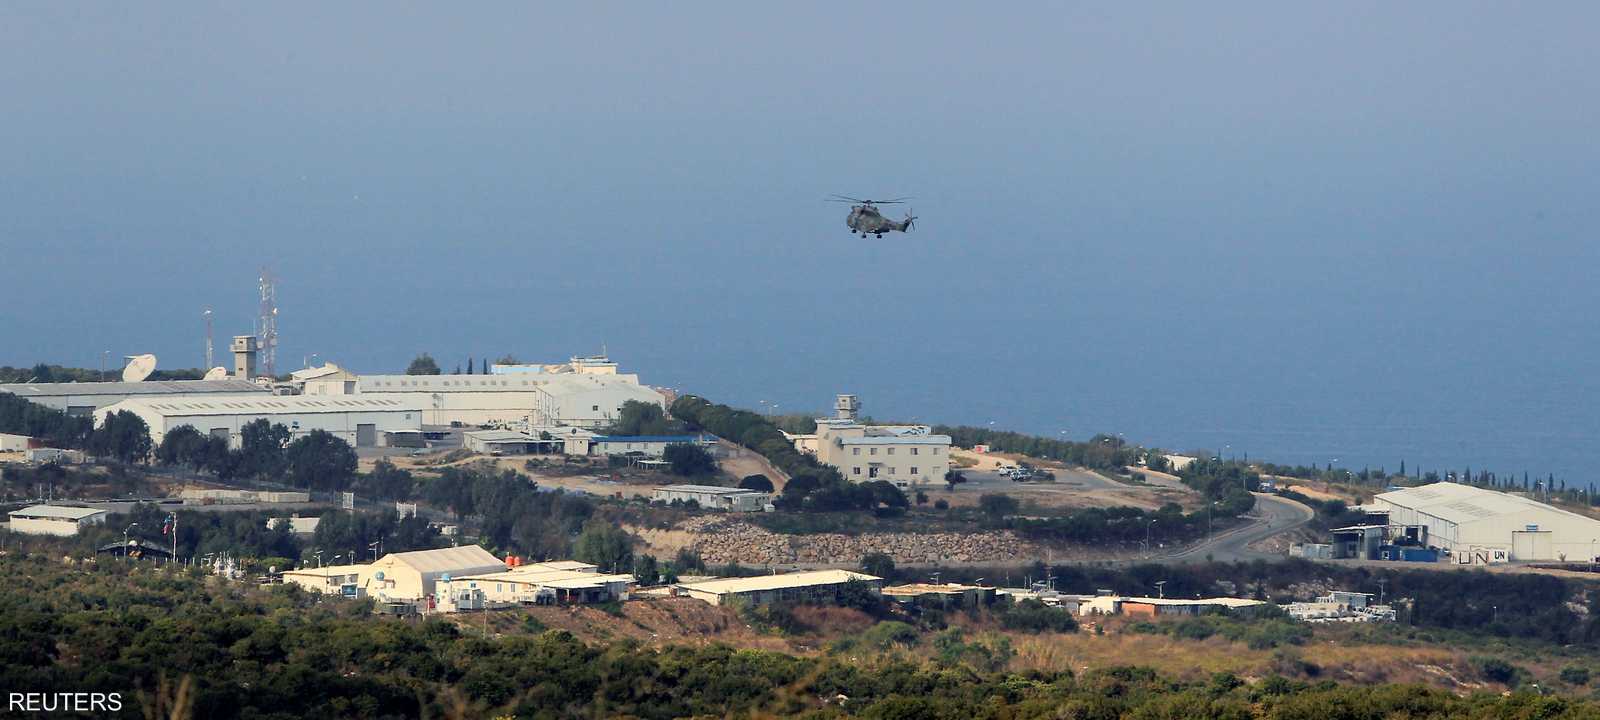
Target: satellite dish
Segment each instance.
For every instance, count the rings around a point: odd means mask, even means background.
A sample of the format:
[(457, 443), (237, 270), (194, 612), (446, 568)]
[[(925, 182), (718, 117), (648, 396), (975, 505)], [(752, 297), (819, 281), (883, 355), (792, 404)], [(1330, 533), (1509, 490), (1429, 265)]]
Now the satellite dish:
[(143, 354), (136, 356), (126, 356), (129, 361), (123, 372), (122, 377), (123, 382), (141, 382), (150, 376), (156, 368), (157, 358), (152, 354)]
[(220, 366), (212, 368), (205, 373), (203, 380), (211, 381), (222, 380), (228, 377), (228, 369)]

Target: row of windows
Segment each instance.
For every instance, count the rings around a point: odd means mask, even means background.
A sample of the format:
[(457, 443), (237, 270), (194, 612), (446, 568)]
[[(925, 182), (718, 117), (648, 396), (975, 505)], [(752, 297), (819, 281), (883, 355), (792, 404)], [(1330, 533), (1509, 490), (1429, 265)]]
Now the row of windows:
[[(914, 446), (909, 448), (909, 454), (918, 456), (920, 448)], [(852, 455), (861, 455), (861, 447), (856, 446), (852, 448)], [(869, 455), (877, 455), (879, 447), (869, 447)], [(885, 448), (887, 455), (894, 455), (896, 451), (896, 447)], [(931, 454), (938, 454), (940, 449), (938, 446), (931, 448)]]
[[(869, 477), (876, 477), (881, 474), (886, 475), (894, 475), (897, 468), (891, 467), (877, 468), (869, 468)], [(920, 474), (918, 466), (911, 466), (909, 469), (909, 474), (914, 476)], [(862, 468), (858, 466), (852, 467), (852, 475), (858, 476), (861, 475)]]

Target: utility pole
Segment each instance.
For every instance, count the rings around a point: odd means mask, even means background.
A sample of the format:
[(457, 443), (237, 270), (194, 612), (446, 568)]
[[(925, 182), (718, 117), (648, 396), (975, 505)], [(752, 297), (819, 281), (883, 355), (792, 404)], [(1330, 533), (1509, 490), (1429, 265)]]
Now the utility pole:
[(1385, 597), (1384, 593), (1387, 580), (1386, 578), (1381, 578), (1377, 580), (1380, 591), (1379, 595), (1380, 597), (1379, 605), (1383, 605)]

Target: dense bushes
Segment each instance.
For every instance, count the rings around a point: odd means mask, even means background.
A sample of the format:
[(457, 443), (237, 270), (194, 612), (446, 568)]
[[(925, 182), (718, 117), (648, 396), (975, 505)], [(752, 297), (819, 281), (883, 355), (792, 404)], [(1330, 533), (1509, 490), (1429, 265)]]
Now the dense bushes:
[[(397, 621), (370, 616), (367, 602), (321, 602), (288, 586), (266, 589), (121, 563), (81, 571), (47, 559), (14, 553), (0, 558), (0, 572), (12, 580), (0, 588), (0, 684), (13, 691), (121, 692), (136, 717), (159, 695), (173, 700), (172, 685), (186, 681), (191, 706), (173, 716), (214, 718), (405, 717), (669, 718), (673, 717), (1056, 718), (1300, 718), (1593, 717), (1600, 709), (1588, 700), (1520, 694), (1477, 693), (1466, 696), (1418, 686), (1345, 686), (1273, 676), (1249, 684), (1226, 672), (1179, 680), (1139, 666), (1009, 672), (1015, 652), (1003, 636), (952, 629), (928, 637), (901, 623), (881, 622), (840, 645), (839, 651), (805, 657), (716, 645), (642, 645), (630, 640), (592, 646), (563, 631), (542, 631), (537, 621), (508, 623), (535, 633), (489, 637), (450, 620)], [(1484, 679), (1519, 678), (1516, 667), (1479, 663)]]
[(951, 436), (953, 444), (958, 447), (970, 448), (979, 445), (986, 445), (994, 452), (1013, 453), (1059, 461), (1067, 464), (1095, 469), (1118, 470), (1134, 463), (1144, 454), (1143, 450), (1127, 446), (1121, 438), (1099, 434), (1086, 443), (1034, 436), (1016, 432), (966, 426), (953, 426), (937, 425), (932, 432)]

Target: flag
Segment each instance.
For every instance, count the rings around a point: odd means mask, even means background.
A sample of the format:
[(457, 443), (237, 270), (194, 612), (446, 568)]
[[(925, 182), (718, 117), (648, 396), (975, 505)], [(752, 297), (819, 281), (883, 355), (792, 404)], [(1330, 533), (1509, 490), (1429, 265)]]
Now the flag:
[(174, 513), (170, 513), (165, 519), (162, 528), (162, 533), (164, 536), (175, 532), (176, 518)]

